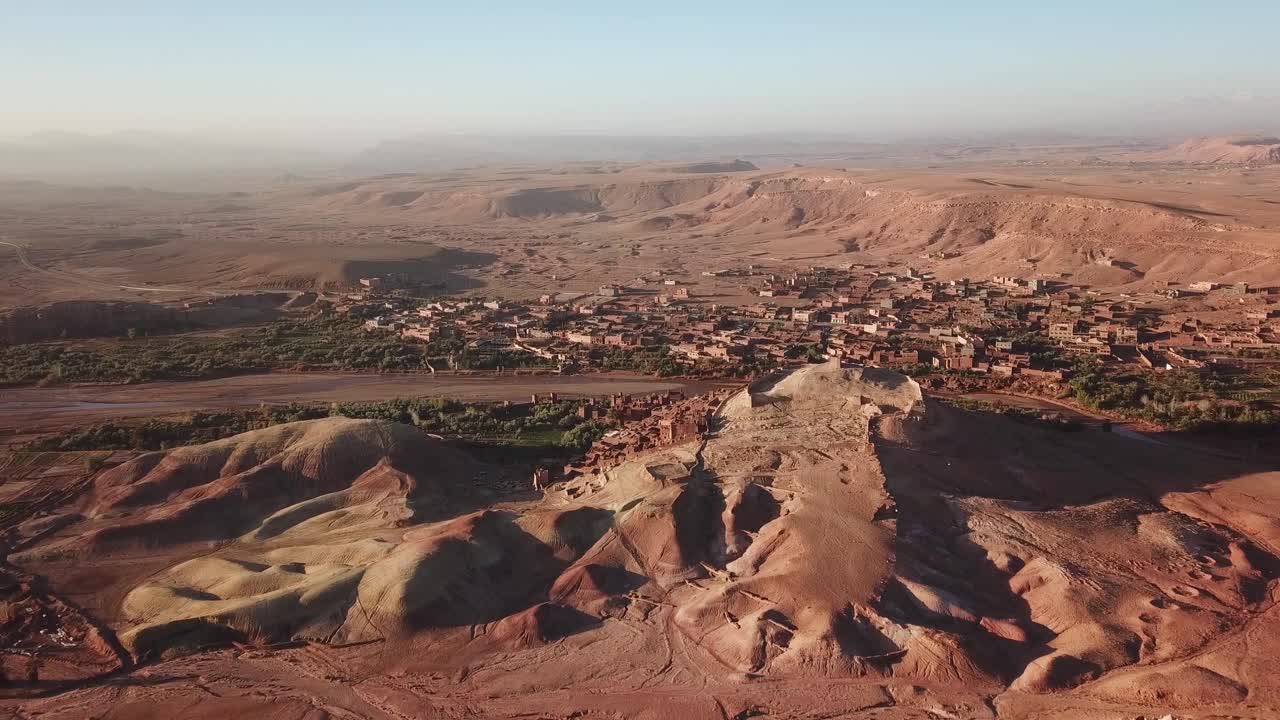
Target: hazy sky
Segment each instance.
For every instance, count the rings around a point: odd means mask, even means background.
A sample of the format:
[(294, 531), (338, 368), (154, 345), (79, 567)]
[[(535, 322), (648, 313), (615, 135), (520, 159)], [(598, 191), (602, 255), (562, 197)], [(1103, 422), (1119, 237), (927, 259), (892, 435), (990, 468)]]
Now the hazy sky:
[(648, 0), (644, 2), (466, 1), (449, 2), (169, 0), (0, 0), (0, 136), (52, 130), (103, 132), (123, 129), (268, 131), (293, 139), (381, 136), (427, 131), (713, 134), (820, 131), (873, 135), (1032, 128), (1097, 130), (1274, 129), (1280, 124), (1280, 1), (1214, 2), (1195, 0), (855, 2)]

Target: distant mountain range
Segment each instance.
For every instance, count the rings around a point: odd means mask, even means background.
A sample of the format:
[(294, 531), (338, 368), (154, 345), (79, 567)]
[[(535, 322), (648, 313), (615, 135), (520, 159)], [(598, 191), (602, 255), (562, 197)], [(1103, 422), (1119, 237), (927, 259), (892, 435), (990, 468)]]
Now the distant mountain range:
[(314, 150), (282, 147), (277, 145), (226, 142), (209, 139), (136, 131), (128, 131), (106, 135), (88, 135), (60, 132), (44, 132), (14, 141), (0, 142), (0, 173), (11, 175), (127, 174), (203, 170), (247, 170), (310, 167), (325, 162), (335, 162), (339, 156)]
[(1043, 132), (985, 136), (942, 137), (896, 142), (872, 142), (849, 135), (635, 136), (582, 134), (537, 136), (436, 134), (384, 140), (362, 150), (322, 149), (298, 145), (137, 131), (99, 135), (44, 132), (16, 140), (0, 141), (0, 176), (95, 183), (140, 183), (160, 187), (172, 176), (200, 174), (275, 181), (292, 175), (334, 177), (406, 172), (428, 172), (474, 166), (600, 162), (666, 162), (703, 164), (708, 168), (742, 169), (787, 167), (792, 163), (919, 166), (925, 164), (982, 160), (1004, 161), (1021, 157), (1061, 158), (1142, 154), (1158, 162), (1256, 164), (1280, 162), (1280, 139), (1264, 137), (1197, 138), (1161, 151), (1153, 143), (1124, 138), (1088, 138), (1070, 134)]

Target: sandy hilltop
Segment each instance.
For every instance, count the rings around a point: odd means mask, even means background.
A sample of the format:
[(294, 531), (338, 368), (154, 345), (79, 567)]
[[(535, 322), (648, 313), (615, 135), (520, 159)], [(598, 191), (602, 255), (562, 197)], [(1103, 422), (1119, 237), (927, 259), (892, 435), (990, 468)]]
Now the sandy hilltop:
[(138, 716), (182, 699), (188, 716), (323, 717), (799, 717), (865, 711), (867, 717), (994, 717), (1129, 718), (1176, 711), (1178, 717), (1273, 717), (1280, 709), (1275, 667), (1280, 525), (1270, 509), (1277, 473), (1206, 452), (1094, 431), (1067, 433), (947, 405), (924, 396), (915, 381), (891, 371), (827, 363), (771, 377), (713, 403), (704, 434), (645, 450), (537, 493), (492, 498), (476, 489), (487, 465), (463, 449), (400, 424), (335, 418), (282, 425), (207, 444), (145, 454), (101, 474), (74, 504), (19, 526), (11, 562), (73, 589), (77, 606), (101, 620), (101, 663), (148, 661), (128, 677), (26, 702), (23, 713), (45, 717)]

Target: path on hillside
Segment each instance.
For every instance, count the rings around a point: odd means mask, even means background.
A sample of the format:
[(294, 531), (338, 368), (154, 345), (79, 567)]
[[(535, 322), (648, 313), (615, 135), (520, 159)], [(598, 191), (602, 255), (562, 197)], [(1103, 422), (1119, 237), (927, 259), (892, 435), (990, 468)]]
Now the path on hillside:
[(126, 285), (108, 282), (73, 272), (43, 268), (33, 263), (28, 256), (25, 246), (7, 240), (0, 236), (0, 244), (14, 249), (20, 263), (29, 271), (51, 277), (65, 284), (84, 284), (107, 289), (117, 289), (142, 292), (172, 292), (179, 293), (200, 292), (204, 291), (183, 287), (154, 287)]

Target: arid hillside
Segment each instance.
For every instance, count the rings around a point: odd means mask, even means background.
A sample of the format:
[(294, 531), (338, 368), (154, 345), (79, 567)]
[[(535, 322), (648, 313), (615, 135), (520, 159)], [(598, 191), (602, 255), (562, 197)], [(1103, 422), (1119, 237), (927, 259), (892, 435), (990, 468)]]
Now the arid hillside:
[[(517, 233), (520, 226), (562, 227), (564, 239), (581, 238), (580, 245), (605, 236), (642, 259), (657, 246), (691, 255), (709, 266), (752, 257), (831, 262), (860, 257), (897, 258), (935, 267), (942, 276), (1010, 274), (1070, 275), (1087, 284), (1114, 286), (1162, 281), (1185, 282), (1204, 275), (1260, 280), (1277, 276), (1280, 238), (1275, 209), (1254, 199), (1224, 196), (1218, 191), (1188, 195), (1053, 181), (799, 169), (776, 173), (741, 173), (684, 177), (636, 176), (573, 183), (564, 177), (543, 185), (522, 182), (442, 188), (429, 179), (402, 178), (344, 185), (313, 199), (319, 212), (391, 214), (406, 221), (500, 228)], [(551, 258), (539, 249), (519, 258), (520, 268), (532, 268)], [(567, 259), (574, 242), (547, 243)]]
[(0, 264), (0, 302), (12, 306), (71, 299), (177, 301), (252, 290), (342, 290), (364, 277), (387, 275), (454, 292), (480, 290), (511, 297), (534, 297), (549, 291), (590, 291), (603, 282), (626, 282), (650, 272), (700, 283), (700, 271), (760, 264), (780, 268), (860, 262), (909, 264), (947, 278), (1003, 275), (1067, 279), (1086, 286), (1154, 288), (1203, 280), (1265, 284), (1280, 276), (1280, 179), (1272, 169), (1165, 165), (1041, 167), (1032, 165), (970, 170), (909, 171), (812, 168), (760, 171), (738, 162), (688, 165), (587, 165), (471, 169), (431, 175), (406, 174), (289, 184), (259, 192), (204, 194), (12, 184), (0, 199), (0, 251), (18, 262)]
[(1151, 159), (1166, 162), (1200, 163), (1222, 165), (1243, 165), (1258, 166), (1280, 164), (1280, 138), (1252, 136), (1234, 136), (1230, 137), (1208, 137), (1191, 139), (1167, 150), (1153, 153)]
[(215, 694), (211, 706), (274, 717), (301, 716), (315, 708), (370, 717), (408, 717), (429, 708), (439, 716), (638, 716), (658, 705), (688, 717), (803, 717), (838, 712), (868, 717), (996, 717), (1117, 718), (1177, 711), (1179, 717), (1272, 717), (1280, 708), (1275, 672), (1280, 513), (1273, 471), (1201, 451), (1093, 431), (1073, 433), (951, 407), (924, 396), (916, 382), (890, 371), (827, 364), (764, 380), (719, 405), (707, 437), (635, 454), (621, 464), (531, 494), (493, 499), (478, 490), (485, 467), (451, 446), (403, 425), (338, 418), (279, 426), (204, 445), (144, 455), (102, 474), (78, 504), (18, 528), (32, 540), (10, 561), (42, 572), (110, 626), (127, 652), (146, 666), (131, 673), (139, 683), (101, 683), (26, 706), (49, 717), (74, 717), (105, 703), (140, 714), (183, 687)]

